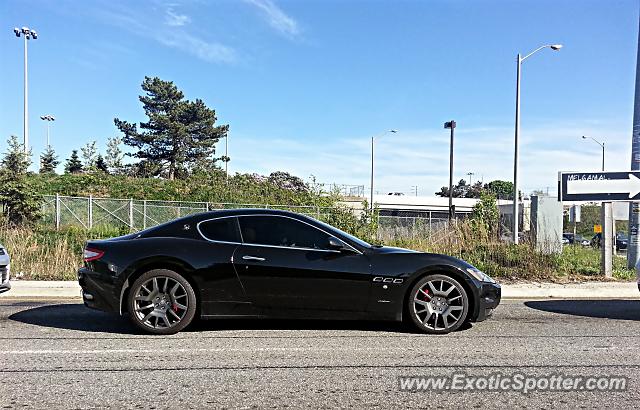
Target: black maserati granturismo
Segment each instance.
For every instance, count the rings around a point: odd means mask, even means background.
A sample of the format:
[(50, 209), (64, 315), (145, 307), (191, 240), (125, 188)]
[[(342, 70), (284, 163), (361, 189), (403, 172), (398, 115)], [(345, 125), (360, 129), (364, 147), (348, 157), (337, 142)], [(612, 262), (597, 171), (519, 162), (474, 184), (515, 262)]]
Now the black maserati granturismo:
[(418, 252), (405, 249), (372, 245), (331, 226), (307, 216), (284, 211), (257, 209), (236, 209), (215, 211), (188, 216), (136, 233), (106, 240), (88, 240), (84, 253), (84, 265), (78, 272), (84, 303), (89, 307), (129, 316), (135, 325), (148, 332), (158, 334), (172, 334), (184, 329), (195, 317), (212, 318), (258, 317), (405, 320), (425, 333), (447, 333), (458, 329), (463, 323), (481, 321), (489, 317), (500, 301), (501, 288), (493, 279), (466, 262), (449, 256)]

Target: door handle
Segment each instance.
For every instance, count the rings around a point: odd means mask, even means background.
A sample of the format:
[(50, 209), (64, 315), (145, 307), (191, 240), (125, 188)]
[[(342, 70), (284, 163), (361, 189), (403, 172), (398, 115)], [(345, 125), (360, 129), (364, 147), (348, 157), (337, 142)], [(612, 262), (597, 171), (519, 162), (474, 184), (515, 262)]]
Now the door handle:
[(265, 258), (253, 256), (247, 255), (246, 255), (241, 258), (244, 260), (261, 261), (265, 261)]

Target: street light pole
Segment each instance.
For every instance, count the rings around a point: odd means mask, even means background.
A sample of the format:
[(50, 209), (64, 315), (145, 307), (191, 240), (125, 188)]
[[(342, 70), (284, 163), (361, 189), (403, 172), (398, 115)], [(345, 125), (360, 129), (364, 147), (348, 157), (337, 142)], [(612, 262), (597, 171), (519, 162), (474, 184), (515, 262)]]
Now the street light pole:
[[(376, 136), (371, 136), (371, 158), (370, 193), (370, 211), (373, 211), (374, 205), (373, 201), (374, 191), (374, 163), (375, 155), (374, 157), (375, 140)], [(387, 131), (382, 134), (378, 135), (379, 138), (389, 133), (397, 133), (397, 130), (393, 129)]]
[(468, 172), (467, 174), (469, 177), (469, 184), (471, 187), (472, 183), (472, 176), (475, 175), (473, 172)]
[(47, 140), (46, 138), (47, 143), (47, 145), (46, 143), (47, 149), (50, 145), (50, 122), (55, 121), (55, 117), (51, 115), (44, 115), (40, 117), (42, 119), (40, 120), (46, 121), (47, 129)]
[(24, 36), (24, 96), (23, 119), (23, 141), (24, 151), (28, 156), (29, 150), (29, 139), (28, 116), (28, 46), (27, 44), (30, 39), (37, 39), (38, 36), (35, 30), (32, 30), (27, 27), (14, 28), (14, 33), (17, 37)]
[(517, 56), (517, 72), (516, 95), (515, 131), (515, 136), (514, 140), (515, 144), (514, 151), (514, 170), (513, 193), (513, 218), (512, 225), (513, 243), (518, 244), (519, 217), (518, 202), (518, 172), (519, 150), (520, 118), (520, 98), (521, 76), (521, 67), (523, 61), (542, 49), (547, 48), (557, 51), (562, 48), (562, 44), (555, 44), (551, 45), (546, 45), (539, 47), (522, 58), (519, 52)]
[(594, 138), (589, 136), (584, 136), (583, 134), (582, 138), (586, 140), (586, 139), (590, 139), (592, 140), (601, 147), (602, 151), (602, 172), (606, 171), (605, 170), (605, 145), (604, 141), (602, 142), (600, 142)]
[(454, 149), (454, 130), (456, 127), (456, 121), (452, 120), (444, 123), (444, 129), (450, 129), (450, 152), (449, 187), (449, 220), (451, 220), (454, 216), (455, 211), (453, 205), (452, 198), (453, 200), (453, 171)]

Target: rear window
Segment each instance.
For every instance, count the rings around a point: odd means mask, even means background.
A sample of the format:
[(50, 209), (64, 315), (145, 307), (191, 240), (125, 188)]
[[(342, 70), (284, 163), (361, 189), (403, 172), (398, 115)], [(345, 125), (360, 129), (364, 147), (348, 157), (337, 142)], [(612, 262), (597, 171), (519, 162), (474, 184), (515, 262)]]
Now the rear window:
[(205, 238), (213, 241), (234, 242), (240, 242), (240, 239), (237, 225), (236, 218), (228, 217), (230, 218), (224, 218), (205, 221), (199, 224), (199, 229), (201, 233)]

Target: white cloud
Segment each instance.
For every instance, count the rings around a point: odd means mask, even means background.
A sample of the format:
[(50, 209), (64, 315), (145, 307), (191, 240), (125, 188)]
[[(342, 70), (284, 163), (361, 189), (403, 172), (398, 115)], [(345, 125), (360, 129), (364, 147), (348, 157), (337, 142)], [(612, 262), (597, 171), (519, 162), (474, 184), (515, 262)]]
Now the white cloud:
[(191, 20), (189, 16), (182, 14), (178, 14), (174, 12), (170, 7), (166, 11), (165, 22), (168, 26), (175, 27), (180, 27), (191, 22)]
[(237, 55), (234, 49), (215, 42), (208, 42), (185, 32), (174, 32), (170, 31), (168, 32), (160, 33), (156, 36), (156, 40), (165, 45), (171, 47), (184, 51), (195, 56), (204, 61), (215, 63), (234, 63), (237, 59)]
[(244, 1), (258, 8), (263, 14), (270, 26), (282, 34), (287, 36), (294, 37), (300, 34), (300, 30), (299, 25), (296, 20), (289, 16), (271, 0), (246, 0)]
[[(151, 9), (139, 9), (116, 4), (102, 3), (103, 7), (95, 10), (96, 14), (103, 20), (110, 24), (117, 26), (135, 35), (151, 39), (161, 44), (190, 54), (206, 62), (230, 64), (237, 62), (237, 54), (234, 49), (218, 42), (206, 40), (206, 33), (199, 32), (193, 35), (188, 23), (191, 19), (187, 16), (177, 13), (170, 7), (159, 10)], [(165, 25), (160, 23), (164, 20)]]

